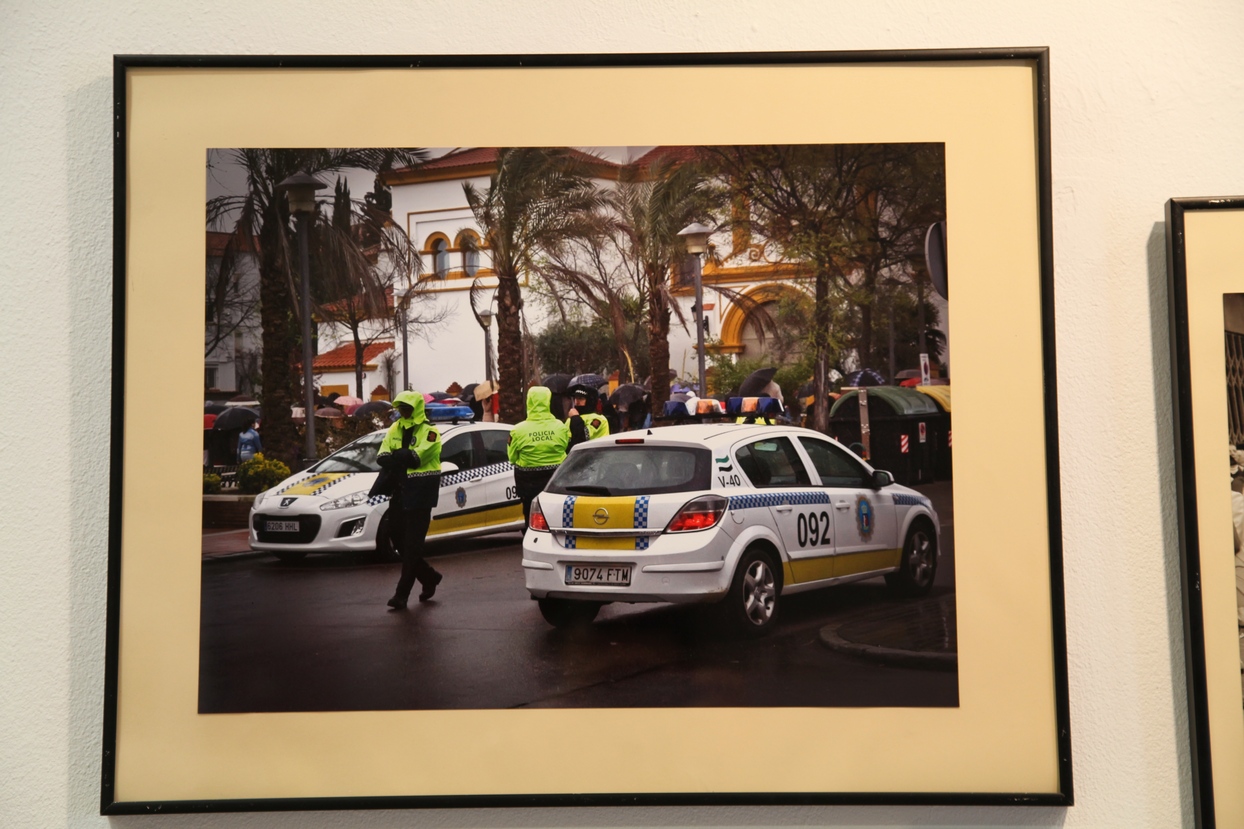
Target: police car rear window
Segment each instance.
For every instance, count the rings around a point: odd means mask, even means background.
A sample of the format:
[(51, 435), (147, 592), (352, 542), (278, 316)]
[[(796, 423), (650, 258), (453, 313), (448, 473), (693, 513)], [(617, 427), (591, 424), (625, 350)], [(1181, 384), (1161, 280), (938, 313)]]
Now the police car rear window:
[(645, 495), (696, 491), (710, 488), (711, 456), (710, 450), (690, 447), (632, 446), (605, 445), (600, 447), (585, 448), (571, 453), (559, 468), (547, 487), (548, 491), (559, 494), (612, 496)]

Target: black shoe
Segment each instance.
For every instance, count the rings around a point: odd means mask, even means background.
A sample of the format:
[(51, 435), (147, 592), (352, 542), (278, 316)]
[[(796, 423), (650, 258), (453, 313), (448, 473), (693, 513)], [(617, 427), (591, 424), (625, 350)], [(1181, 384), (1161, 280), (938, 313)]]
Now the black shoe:
[(443, 575), (434, 571), (429, 581), (423, 582), (423, 589), (418, 598), (419, 602), (426, 602), (434, 596), (437, 587), (443, 578)]
[(394, 610), (405, 610), (407, 606), (407, 598), (399, 595), (394, 595), (387, 603), (388, 607)]

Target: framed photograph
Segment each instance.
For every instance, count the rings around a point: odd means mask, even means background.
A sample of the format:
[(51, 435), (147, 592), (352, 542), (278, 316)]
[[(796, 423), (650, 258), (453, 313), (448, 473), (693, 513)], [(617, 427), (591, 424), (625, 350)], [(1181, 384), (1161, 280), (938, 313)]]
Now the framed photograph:
[[(1071, 805), (1072, 771), (1063, 603), (1050, 193), (1049, 56), (1045, 48), (831, 53), (398, 57), (116, 57), (114, 394), (103, 813), (472, 806), (873, 803)], [(386, 490), (387, 458), (411, 422), (424, 430), (405, 482)], [(532, 431), (518, 421), (567, 430), (569, 456), (525, 455)], [(439, 496), (410, 487), (439, 461)]]
[[(1166, 211), (1175, 436), (1188, 693), (1194, 788), (1198, 827), (1235, 826), (1244, 821), (1244, 793), (1238, 783), (1244, 774), (1244, 555), (1240, 552), (1244, 529), (1244, 329), (1244, 198), (1170, 199)], [(1228, 458), (1223, 460), (1220, 447), (1228, 443)]]

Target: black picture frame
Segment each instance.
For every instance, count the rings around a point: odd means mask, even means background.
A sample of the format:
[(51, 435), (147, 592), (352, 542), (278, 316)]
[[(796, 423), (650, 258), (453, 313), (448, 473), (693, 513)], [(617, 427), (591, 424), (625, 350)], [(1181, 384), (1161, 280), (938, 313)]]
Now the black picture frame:
[(1244, 236), (1244, 196), (1213, 198), (1173, 198), (1165, 204), (1174, 442), (1188, 707), (1194, 805), (1197, 827), (1237, 826), (1244, 810), (1237, 774), (1244, 765), (1244, 724), (1238, 665), (1230, 664), (1235, 650), (1222, 647), (1227, 637), (1234, 643), (1238, 621), (1234, 602), (1223, 601), (1231, 576), (1230, 566), (1222, 556), (1206, 557), (1207, 551), (1226, 554), (1231, 538), (1216, 521), (1205, 522), (1206, 512), (1221, 507), (1226, 498), (1225, 475), (1222, 494), (1206, 486), (1205, 476), (1223, 462), (1216, 448), (1228, 437), (1226, 409), (1210, 396), (1211, 389), (1225, 390), (1224, 295), (1244, 292), (1244, 268), (1216, 267), (1223, 259), (1217, 248)]
[[(1050, 143), (1050, 55), (1046, 48), (683, 54), (403, 56), (117, 56), (114, 60), (114, 310), (107, 649), (101, 800), (101, 814), (405, 808), (636, 805), (879, 804), (1072, 805), (1073, 797), (1061, 534), (1056, 380)], [(464, 72), (485, 69), (518, 73), (557, 70), (686, 70), (727, 69), (801, 72), (899, 68), (951, 88), (952, 104), (970, 106), (954, 88), (964, 68), (990, 71), (999, 67), (1017, 71), (1021, 92), (1009, 98), (1027, 127), (1021, 165), (1010, 171), (1032, 199), (1019, 246), (1012, 250), (1031, 309), (1015, 311), (1029, 323), (1018, 349), (1040, 376), (1028, 406), (1037, 437), (1030, 448), (1041, 472), (1031, 483), (1038, 496), (1027, 500), (1022, 517), (1039, 530), (1028, 555), (1041, 578), (1023, 594), (1035, 656), (1042, 674), (1033, 706), (997, 698), (981, 705), (994, 715), (1020, 718), (1045, 735), (1036, 764), (1044, 769), (1041, 784), (997, 788), (981, 777), (994, 759), (983, 755), (954, 785), (856, 788), (829, 781), (820, 789), (758, 791), (710, 785), (696, 790), (546, 788), (520, 792), (499, 784), (491, 789), (443, 793), (401, 791), (359, 794), (330, 791), (252, 794), (229, 786), (163, 792), (125, 764), (136, 754), (152, 754), (160, 735), (128, 733), (135, 716), (123, 697), (155, 671), (150, 643), (135, 643), (127, 612), (147, 599), (135, 584), (147, 575), (132, 531), (143, 514), (131, 487), (145, 472), (135, 468), (132, 430), (137, 422), (126, 410), (135, 404), (137, 338), (144, 324), (134, 310), (150, 302), (135, 254), (143, 251), (137, 179), (148, 172), (150, 156), (135, 149), (136, 134), (177, 113), (152, 110), (134, 84), (151, 78), (162, 90), (186, 93), (231, 77), (287, 80), (302, 72), (375, 73)], [(245, 146), (249, 136), (225, 140), (214, 132), (201, 146)], [(982, 677), (991, 676), (987, 649), (971, 655)], [(936, 130), (910, 126), (905, 134), (938, 141)], [(887, 128), (874, 140), (902, 140)], [(979, 439), (987, 443), (997, 436), (982, 426)], [(950, 243), (952, 266), (956, 255), (953, 228)], [(971, 446), (971, 428), (962, 439)]]

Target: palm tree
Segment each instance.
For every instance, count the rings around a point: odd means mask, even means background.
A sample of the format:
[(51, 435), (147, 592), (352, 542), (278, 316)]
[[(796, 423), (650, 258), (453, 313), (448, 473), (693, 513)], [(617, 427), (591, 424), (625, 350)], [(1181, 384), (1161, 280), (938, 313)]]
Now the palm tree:
[(491, 175), (488, 189), (482, 192), (470, 183), (463, 183), (464, 194), (490, 251), (493, 269), (497, 278), (498, 371), (500, 384), (500, 414), (502, 421), (517, 422), (525, 418), (525, 386), (522, 333), (520, 280), (524, 273), (536, 271), (539, 257), (570, 240), (594, 232), (599, 225), (603, 196), (593, 183), (584, 158), (566, 148), (504, 148), (498, 151), (496, 172)]
[(669, 397), (669, 337), (671, 310), (679, 308), (672, 297), (669, 277), (687, 257), (685, 242), (677, 233), (692, 222), (708, 219), (714, 212), (720, 194), (707, 178), (701, 165), (692, 160), (681, 162), (670, 156), (664, 156), (645, 166), (633, 165), (626, 170), (611, 198), (627, 241), (625, 254), (637, 264), (644, 292), (650, 366), (652, 411), (655, 416), (661, 414)]
[[(413, 287), (406, 295), (407, 311), (411, 302), (426, 294), (418, 290), (417, 275), (422, 266), (417, 248), (404, 231), (393, 222), (389, 211), (375, 207), (370, 198), (367, 204), (352, 201), (347, 183), (338, 178), (331, 220), (319, 220), (316, 229), (316, 247), (312, 255), (312, 296), (315, 315), (319, 321), (344, 327), (349, 333), (354, 345), (355, 396), (363, 397), (363, 370), (365, 349), (368, 345), (394, 335), (396, 327), (393, 311), (398, 307), (394, 298), (395, 288), (404, 283)], [(407, 313), (407, 323), (427, 324), (432, 318), (410, 319)]]
[(291, 253), (290, 215), (287, 200), (280, 197), (276, 185), (294, 173), (325, 174), (351, 169), (363, 169), (379, 172), (421, 162), (425, 156), (423, 149), (235, 149), (224, 152), (225, 161), (238, 165), (246, 174), (245, 190), (211, 199), (207, 205), (208, 228), (230, 226), (236, 237), (256, 241), (259, 253), (260, 304), (262, 333), (262, 382), (261, 413), (266, 453), (292, 464), (298, 459), (300, 441), (291, 417), (291, 407), (301, 398), (296, 367), (301, 360), (297, 294), (295, 287), (296, 262)]

